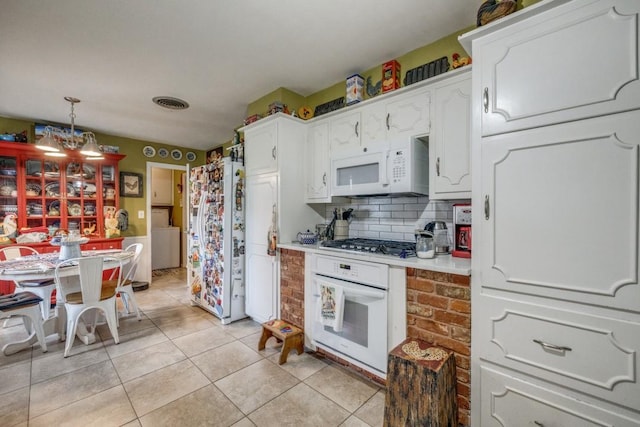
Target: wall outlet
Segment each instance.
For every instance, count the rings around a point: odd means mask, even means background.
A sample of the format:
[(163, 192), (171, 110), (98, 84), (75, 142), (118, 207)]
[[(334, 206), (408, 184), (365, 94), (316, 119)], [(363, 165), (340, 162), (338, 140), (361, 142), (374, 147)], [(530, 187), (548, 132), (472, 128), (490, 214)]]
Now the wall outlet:
[(138, 213), (138, 219), (144, 219), (144, 212), (145, 214), (144, 210), (139, 210)]

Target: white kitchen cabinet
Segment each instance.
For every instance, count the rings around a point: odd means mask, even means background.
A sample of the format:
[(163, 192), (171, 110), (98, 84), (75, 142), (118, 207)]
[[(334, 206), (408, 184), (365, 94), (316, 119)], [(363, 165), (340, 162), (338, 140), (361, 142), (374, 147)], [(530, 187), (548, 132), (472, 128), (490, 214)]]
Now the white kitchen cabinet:
[(471, 166), (470, 149), (471, 115), (471, 76), (470, 67), (460, 70), (459, 74), (438, 84), (432, 88), (434, 97), (433, 108), (433, 127), (429, 139), (429, 198), (433, 200), (442, 199), (448, 200), (455, 199), (471, 199)]
[(382, 99), (375, 99), (355, 108), (354, 110), (334, 116), (330, 122), (330, 143), (332, 155), (345, 156), (368, 152), (373, 149), (392, 140), (400, 140), (429, 133), (430, 127), (430, 88), (421, 87), (414, 90), (401, 92)]
[(278, 275), (276, 257), (268, 255), (268, 234), (272, 221), (272, 209), (278, 207), (278, 174), (263, 174), (247, 178), (245, 191), (246, 197), (246, 232), (245, 236), (246, 248), (246, 313), (257, 321), (262, 322), (278, 317), (277, 279)]
[(247, 175), (255, 175), (265, 173), (270, 173), (277, 172), (278, 166), (278, 126), (266, 125), (259, 123), (263, 125), (250, 131), (251, 137), (251, 142), (250, 146), (245, 146), (245, 166)]
[(640, 313), (640, 286), (637, 279), (639, 218), (640, 214), (638, 200), (640, 110), (587, 120), (483, 138), (481, 170), (482, 218), (479, 229), (481, 233), (474, 242), (474, 255), (477, 247), (483, 255), (479, 267), (484, 287), (526, 294), (542, 294), (551, 298)]
[(472, 189), (474, 254), (472, 258), (472, 425), (607, 425), (640, 426), (640, 284), (638, 280), (640, 220), (639, 180), (640, 88), (638, 79), (640, 2), (632, 0), (545, 0), (461, 37), (463, 45), (471, 43), (474, 62), (472, 73)]
[(362, 126), (361, 151), (366, 152), (378, 145), (392, 140), (399, 140), (410, 137), (429, 133), (430, 127), (430, 90), (426, 88), (420, 88), (416, 90), (403, 93), (389, 99), (366, 105), (362, 107)]
[(347, 153), (360, 151), (361, 131), (361, 115), (359, 110), (345, 112), (330, 119), (330, 146), (332, 153)]
[(306, 163), (305, 178), (305, 203), (331, 203), (330, 187), (331, 189), (329, 126), (329, 121), (322, 121), (311, 124), (308, 129), (304, 159)]
[(151, 204), (158, 206), (168, 206), (173, 205), (173, 169), (156, 168), (152, 168), (152, 175), (151, 179), (152, 183), (151, 193)]
[(486, 366), (482, 366), (480, 379), (483, 390), (481, 403), (482, 409), (482, 417), (477, 424), (486, 427), (527, 426), (590, 427), (602, 426), (631, 427), (638, 427), (640, 424), (615, 411), (611, 412), (577, 399), (573, 399), (562, 393), (553, 392)]
[[(555, 9), (552, 16), (540, 14), (528, 20), (526, 31), (521, 31), (525, 24), (511, 26), (487, 36), (486, 41), (474, 47), (474, 69), (479, 70), (480, 88), (483, 94), (482, 135), (488, 135), (608, 114), (637, 108), (637, 103), (640, 98), (640, 83), (637, 66), (640, 53), (640, 46), (637, 42), (638, 27), (637, 14), (639, 4), (637, 0), (572, 1)], [(483, 58), (478, 63), (476, 57)]]
[[(246, 288), (247, 314), (257, 321), (262, 322), (279, 316), (279, 257), (267, 256), (267, 239), (274, 206), (276, 211), (278, 242), (291, 242), (296, 240), (298, 232), (314, 228), (315, 224), (324, 222), (324, 218), (305, 202), (305, 166), (304, 155), (306, 136), (306, 124), (301, 120), (279, 113), (252, 124), (242, 129), (245, 137), (246, 197)], [(265, 141), (269, 141), (271, 147), (276, 147), (276, 161), (267, 169), (264, 156), (270, 154), (270, 150), (265, 150)]]

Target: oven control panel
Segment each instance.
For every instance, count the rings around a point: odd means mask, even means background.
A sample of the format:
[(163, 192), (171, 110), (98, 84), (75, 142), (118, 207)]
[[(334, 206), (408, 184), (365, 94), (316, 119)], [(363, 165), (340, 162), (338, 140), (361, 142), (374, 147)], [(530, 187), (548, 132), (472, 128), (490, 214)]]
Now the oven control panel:
[(388, 289), (388, 274), (389, 266), (385, 264), (372, 263), (345, 258), (320, 255), (315, 255), (312, 269), (314, 273), (329, 277), (331, 277), (369, 285), (384, 289)]

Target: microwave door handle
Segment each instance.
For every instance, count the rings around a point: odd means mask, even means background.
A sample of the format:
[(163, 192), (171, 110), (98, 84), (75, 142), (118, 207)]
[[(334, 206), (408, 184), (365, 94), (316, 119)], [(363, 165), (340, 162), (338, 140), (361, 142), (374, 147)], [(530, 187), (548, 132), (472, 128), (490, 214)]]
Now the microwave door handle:
[(388, 186), (389, 184), (389, 163), (390, 151), (386, 149), (384, 156), (383, 169), (380, 173), (384, 175), (382, 176), (381, 177), (381, 182), (382, 186)]

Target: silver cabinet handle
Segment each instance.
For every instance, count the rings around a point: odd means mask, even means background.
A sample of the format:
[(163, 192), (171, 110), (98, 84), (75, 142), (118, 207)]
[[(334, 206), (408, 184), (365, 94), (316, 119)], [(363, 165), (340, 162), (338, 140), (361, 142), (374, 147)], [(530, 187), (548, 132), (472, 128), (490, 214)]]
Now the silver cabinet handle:
[(275, 145), (272, 149), (272, 157), (275, 161), (276, 157), (276, 149)]
[(437, 176), (440, 176), (440, 157), (438, 157), (436, 161), (436, 170)]
[(485, 87), (483, 93), (483, 98), (484, 112), (487, 113), (488, 113), (489, 102), (489, 98), (488, 89), (489, 88)]
[(355, 134), (358, 138), (359, 135), (358, 130), (359, 126), (359, 122), (356, 122), (355, 127)]
[(488, 220), (490, 217), (490, 210), (489, 199), (489, 195), (486, 195), (485, 197), (484, 206), (485, 220)]
[(562, 352), (568, 351), (572, 351), (572, 348), (564, 346), (561, 346), (553, 344), (548, 343), (537, 339), (533, 339), (533, 342), (538, 344), (542, 346), (544, 348), (556, 351), (564, 351)]
[(387, 130), (390, 130), (390, 113), (388, 113), (386, 117), (386, 124)]
[(322, 181), (323, 183), (323, 185), (326, 185), (327, 184), (326, 179), (327, 176), (326, 171), (323, 175)]
[(544, 424), (540, 422), (534, 420), (534, 424), (540, 427), (544, 427)]

